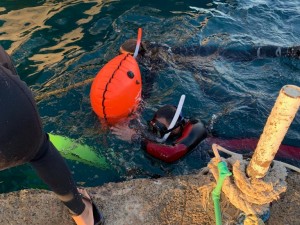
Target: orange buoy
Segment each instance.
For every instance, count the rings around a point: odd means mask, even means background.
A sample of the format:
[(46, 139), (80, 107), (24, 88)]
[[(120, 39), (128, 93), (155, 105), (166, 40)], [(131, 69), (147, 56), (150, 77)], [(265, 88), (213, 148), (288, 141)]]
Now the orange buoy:
[(121, 54), (111, 60), (99, 71), (94, 80), (91, 87), (90, 98), (93, 111), (101, 118), (105, 119), (109, 123), (114, 123), (121, 119), (126, 117), (136, 109), (141, 99), (142, 82), (140, 70), (135, 58), (128, 54)]

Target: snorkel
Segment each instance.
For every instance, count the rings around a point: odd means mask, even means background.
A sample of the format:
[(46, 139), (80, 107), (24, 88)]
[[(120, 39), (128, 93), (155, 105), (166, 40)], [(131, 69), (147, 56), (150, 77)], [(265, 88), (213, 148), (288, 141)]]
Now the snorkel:
[(139, 28), (138, 31), (137, 41), (135, 50), (133, 56), (135, 59), (137, 57), (139, 50), (141, 42), (142, 36), (142, 28)]
[[(180, 101), (179, 102), (174, 116), (168, 128), (168, 130), (172, 129), (176, 124), (181, 113), (185, 99), (185, 95), (181, 95)], [(171, 132), (169, 132), (165, 134), (161, 139), (157, 139), (157, 141), (161, 143), (161, 142), (165, 142), (169, 136)]]

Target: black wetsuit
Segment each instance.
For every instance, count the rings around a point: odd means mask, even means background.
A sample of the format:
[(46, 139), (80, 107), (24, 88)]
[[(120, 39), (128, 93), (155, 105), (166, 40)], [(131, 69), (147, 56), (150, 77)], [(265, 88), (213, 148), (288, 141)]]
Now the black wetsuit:
[(9, 57), (0, 45), (0, 170), (8, 168), (29, 162), (43, 180), (58, 196), (71, 211), (77, 215), (82, 213), (85, 207), (75, 185), (70, 172), (64, 160), (57, 150), (49, 140), (48, 135), (44, 132), (39, 114), (38, 113), (34, 99), (30, 90), (25, 83), (21, 81)]
[(170, 47), (166, 45), (160, 45), (156, 43), (152, 42), (145, 41), (143, 44), (142, 60), (145, 65), (149, 63), (156, 68), (156, 66), (160, 66), (160, 68), (165, 67), (172, 58), (176, 64), (181, 62), (176, 60), (177, 57), (194, 57), (192, 56), (205, 57), (210, 56), (214, 54), (218, 56), (222, 57), (227, 60), (240, 61), (248, 61), (261, 58), (265, 58), (286, 57), (291, 58), (300, 59), (300, 46), (287, 47), (271, 46), (273, 45), (265, 46), (252, 46), (248, 45), (242, 46), (229, 46), (225, 47), (214, 45), (208, 45), (200, 46), (202, 45), (192, 46), (180, 46)]

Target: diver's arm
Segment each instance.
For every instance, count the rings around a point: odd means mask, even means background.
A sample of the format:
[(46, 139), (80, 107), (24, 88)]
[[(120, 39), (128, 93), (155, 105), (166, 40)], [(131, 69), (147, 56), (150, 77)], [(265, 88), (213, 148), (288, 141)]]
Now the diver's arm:
[(188, 152), (198, 145), (202, 140), (206, 138), (207, 134), (206, 128), (204, 126), (201, 122), (194, 123), (188, 122), (184, 129), (182, 136), (178, 139), (171, 145), (162, 144), (158, 143), (145, 139), (142, 141), (145, 151), (154, 157), (166, 162), (170, 163), (176, 161), (182, 157)]

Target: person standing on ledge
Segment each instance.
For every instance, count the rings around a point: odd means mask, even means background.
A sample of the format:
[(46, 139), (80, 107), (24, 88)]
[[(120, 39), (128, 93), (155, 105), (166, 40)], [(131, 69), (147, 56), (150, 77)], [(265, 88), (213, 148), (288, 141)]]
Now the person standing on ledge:
[(54, 191), (57, 196), (67, 207), (77, 225), (96, 225), (104, 224), (104, 219), (103, 217), (85, 190), (77, 188), (65, 161), (50, 141), (48, 134), (44, 132), (40, 117), (33, 97), (31, 92), (27, 85), (20, 79), (14, 66), (9, 56), (0, 44), (0, 140), (0, 170), (2, 170), (20, 165), (28, 162), (34, 169), (42, 180)]

